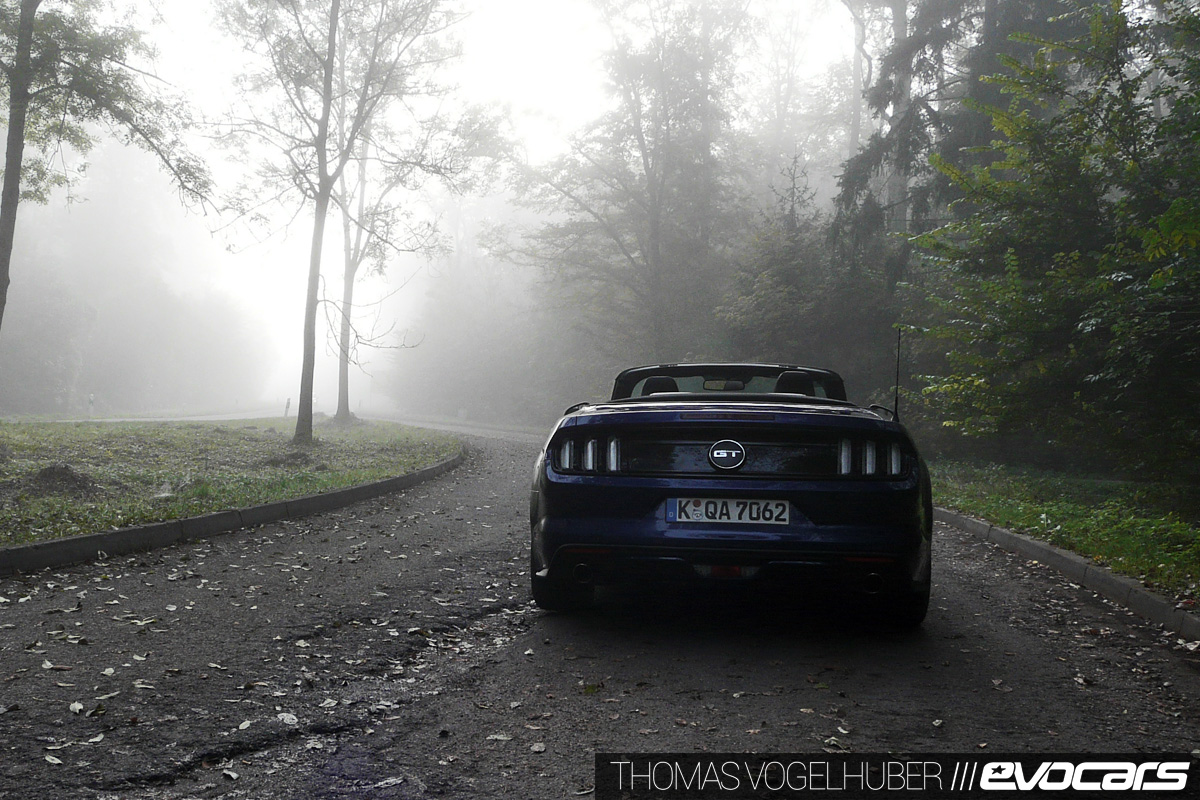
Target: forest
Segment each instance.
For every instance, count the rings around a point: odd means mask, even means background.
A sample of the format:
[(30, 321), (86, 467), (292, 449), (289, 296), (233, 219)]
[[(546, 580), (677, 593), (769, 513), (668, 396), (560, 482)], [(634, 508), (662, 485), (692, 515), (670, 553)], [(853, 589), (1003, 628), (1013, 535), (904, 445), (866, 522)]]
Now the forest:
[[(348, 372), (370, 359), (374, 394), (407, 415), (543, 427), (573, 401), (604, 397), (614, 373), (633, 364), (733, 360), (806, 364), (840, 371), (854, 400), (899, 405), (901, 417), (932, 452), (1196, 480), (1200, 392), (1200, 10), (1180, 0), (841, 0), (593, 0), (587, 4), (603, 35), (604, 99), (552, 157), (533, 158), (501, 110), (467, 103), (437, 71), (461, 53), (453, 38), (461, 9), (440, 0), (225, 1), (214, 4), (220, 24), (240, 37), (248, 58), (236, 87), (249, 101), (216, 138), (258, 168), (235, 186), (221, 186), (179, 143), (189, 121), (157, 98), (89, 106), (67, 91), (58, 107), (28, 89), (25, 185), (11, 190), (12, 123), (5, 177), (6, 202), (53, 199), (55, 146), (85, 149), (102, 121), (159, 158), (185, 199), (248, 220), (272, 203), (311, 227), (300, 426), (312, 411), (312, 377), (319, 339), (341, 358), (337, 416), (350, 416)], [(0, 414), (79, 411), (85, 373), (115, 368), (94, 310), (69, 315), (73, 328), (48, 321), (56, 289), (45, 284), (32, 301), (0, 308)], [(241, 320), (190, 304), (165, 316), (232, 352), (221, 380), (250, 385), (261, 346)], [(398, 277), (418, 257), (429, 265), (426, 296), (415, 319), (387, 319), (388, 300), (352, 298), (364, 275)], [(24, 11), (39, 2), (7, 0), (0, 22), (11, 121)], [(46, 1), (40, 19), (78, 23), (87, 4)], [(213, 381), (155, 392), (156, 407), (202, 397)], [(128, 384), (183, 385), (200, 373), (198, 366)], [(841, 18), (841, 48), (811, 22)], [(32, 67), (47, 57), (33, 27)], [(368, 306), (382, 328), (353, 321)], [(0, 213), (0, 251), (14, 246)], [(340, 298), (319, 297), (328, 284), (344, 287)], [(55, 120), (73, 116), (75, 127), (55, 132)], [(115, 30), (88, 16), (93, 35)], [(814, 66), (813, 50), (840, 54)]]
[[(804, 4), (758, 26), (741, 3), (605, 4), (615, 35), (606, 61), (612, 106), (571, 140), (570, 151), (546, 166), (517, 168), (512, 199), (534, 213), (528, 226), (488, 230), (487, 245), (458, 251), (426, 314), (471, 308), (454, 335), (398, 356), (442, 377), (413, 383), (402, 399), (420, 409), (458, 408), (478, 419), (544, 421), (575, 394), (603, 397), (611, 373), (628, 364), (733, 359), (821, 365), (843, 372), (853, 397), (892, 405), (899, 359), (901, 415), (932, 448), (1067, 467), (1196, 476), (1200, 390), (1200, 227), (1197, 100), (1200, 15), (1187, 4), (929, 0), (922, 2), (846, 2), (855, 23), (856, 55), (807, 84), (789, 70), (806, 44)], [(527, 294), (508, 292), (516, 266), (533, 269)]]

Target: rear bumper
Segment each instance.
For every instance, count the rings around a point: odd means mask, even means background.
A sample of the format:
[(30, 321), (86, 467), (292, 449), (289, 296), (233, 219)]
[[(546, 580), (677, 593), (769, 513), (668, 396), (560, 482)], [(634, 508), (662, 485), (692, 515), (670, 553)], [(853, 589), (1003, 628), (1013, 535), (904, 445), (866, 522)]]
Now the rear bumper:
[[(927, 587), (930, 550), (927, 496), (918, 475), (896, 481), (670, 481), (630, 479), (562, 480), (546, 469), (535, 486), (532, 507), (532, 539), (535, 579), (563, 584), (740, 584), (775, 587), (797, 592), (868, 594), (918, 592)], [(668, 520), (668, 498), (679, 497), (728, 497), (788, 500), (792, 515), (788, 525), (750, 525), (679, 523)]]
[(557, 550), (549, 565), (536, 575), (539, 580), (600, 586), (613, 585), (656, 586), (744, 585), (793, 593), (825, 595), (842, 594), (872, 595), (917, 592), (921, 590), (921, 552), (908, 555), (853, 555), (833, 553), (690, 548), (624, 547), (611, 548), (566, 545)]

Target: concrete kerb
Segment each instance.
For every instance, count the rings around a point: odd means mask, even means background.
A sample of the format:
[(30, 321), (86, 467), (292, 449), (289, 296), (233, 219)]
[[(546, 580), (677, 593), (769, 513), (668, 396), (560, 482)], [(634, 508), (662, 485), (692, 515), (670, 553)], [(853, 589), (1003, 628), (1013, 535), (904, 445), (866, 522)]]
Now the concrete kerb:
[(462, 463), (466, 452), (462, 450), (454, 457), (409, 474), (329, 492), (247, 508), (218, 512), (206, 515), (0, 549), (0, 577), (58, 567), (150, 550), (174, 544), (207, 538), (288, 518), (294, 518), (337, 509), (362, 501), (411, 487), (444, 474)]
[(1173, 602), (1147, 589), (1138, 580), (1114, 574), (1108, 569), (1078, 555), (1041, 541), (938, 507), (934, 515), (936, 520), (947, 523), (996, 544), (1002, 548), (1047, 565), (1059, 571), (1071, 580), (1190, 641), (1200, 640), (1200, 617), (1175, 607)]

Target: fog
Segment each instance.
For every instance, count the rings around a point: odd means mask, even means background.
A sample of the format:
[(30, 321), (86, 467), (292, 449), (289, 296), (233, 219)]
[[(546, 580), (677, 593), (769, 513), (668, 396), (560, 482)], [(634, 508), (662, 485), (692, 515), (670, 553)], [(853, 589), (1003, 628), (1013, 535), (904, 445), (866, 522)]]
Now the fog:
[[(832, 2), (647, 0), (624, 4), (579, 0), (472, 0), (468, 16), (449, 31), (462, 45), (462, 57), (446, 68), (455, 108), (477, 103), (499, 117), (505, 144), (492, 153), (477, 155), (470, 189), (453, 192), (433, 179), (401, 196), (411, 222), (437, 225), (439, 245), (426, 253), (393, 253), (357, 282), (355, 328), (364, 338), (351, 369), (350, 406), (354, 413), (441, 417), (504, 425), (543, 426), (573, 401), (604, 396), (614, 372), (636, 363), (754, 358), (813, 364), (841, 370), (860, 399), (890, 386), (890, 351), (867, 337), (851, 348), (812, 333), (846, 325), (844, 309), (775, 325), (771, 303), (806, 309), (806, 293), (830, 293), (825, 263), (811, 265), (814, 275), (768, 291), (770, 271), (746, 272), (788, 205), (786, 228), (811, 229), (811, 246), (822, 249), (861, 91), (853, 85), (854, 26), (844, 4)], [(276, 209), (255, 228), (217, 208), (187, 207), (153, 156), (106, 134), (69, 190), (56, 190), (45, 205), (21, 204), (7, 309), (0, 332), (0, 415), (280, 414), (297, 396), (311, 203)], [(253, 179), (253, 165), (215, 141), (223, 115), (239, 102), (231, 83), (250, 56), (214, 26), (205, 4), (146, 4), (144, 30), (160, 50), (156, 71), (168, 84), (186, 92), (200, 121), (190, 141), (214, 171), (214, 199)], [(331, 212), (323, 266), (314, 409), (332, 414), (337, 398), (336, 308), (342, 269), (341, 231)], [(642, 154), (628, 150), (628, 89), (643, 88), (642, 110), (678, 116), (676, 139), (650, 142)], [(689, 64), (664, 61), (669, 88), (644, 83), (628, 63), (672, 50)], [(642, 222), (653, 215), (665, 229), (660, 262), (620, 251), (646, 245)], [(647, 212), (643, 185), (617, 197), (611, 182), (659, 179), (667, 186)], [(886, 12), (881, 9), (872, 23), (876, 56), (885, 51)], [(861, 142), (885, 124), (861, 109)], [(642, 155), (669, 162), (642, 175)], [(620, 151), (630, 158), (618, 168), (611, 160)], [(890, 341), (890, 317), (879, 336)]]
[(274, 316), (300, 303), (298, 293), (281, 282), (276, 297), (237, 292), (236, 285), (211, 267), (223, 257), (221, 245), (206, 232), (202, 220), (182, 218), (168, 182), (141, 152), (108, 143), (95, 153), (92, 166), (69, 204), (59, 197), (46, 206), (27, 204), (22, 210), (14, 255), (14, 275), (0, 348), (0, 408), (11, 414), (118, 415), (155, 411), (202, 413), (260, 407), (264, 399), (263, 370), (273, 371), (280, 345), (259, 315), (265, 305)]
[[(42, 206), (28, 201), (20, 206), (10, 294), (0, 340), (0, 415), (118, 416), (132, 414), (281, 413), (298, 384), (302, 293), (311, 208), (250, 231), (213, 209), (186, 207), (153, 156), (108, 135), (83, 160), (66, 150), (63, 165), (87, 170)], [(522, 205), (513, 170), (504, 169), (480, 191), (460, 195), (432, 185), (403, 199), (415, 216), (438, 224), (443, 246), (437, 254), (396, 254), (379, 274), (360, 279), (355, 327), (376, 341), (355, 351), (351, 408), (362, 413), (396, 410), (422, 415), (540, 426), (573, 399), (603, 395), (612, 373), (636, 360), (662, 361), (730, 355), (701, 342), (694, 348), (660, 350), (596, 335), (594, 314), (572, 308), (580, 288), (520, 253), (524, 239), (557, 213)], [(469, 16), (453, 29), (463, 53), (449, 71), (458, 102), (484, 104), (502, 114), (516, 161), (545, 165), (569, 150), (568, 142), (614, 108), (603, 59), (618, 37), (649, 36), (648, 8), (671, 11), (671, 5), (653, 1), (625, 15), (583, 0), (468, 3)], [(186, 91), (200, 119), (221, 120), (239, 64), (235, 45), (198, 3), (173, 9), (147, 5), (145, 32), (160, 51), (155, 69), (167, 83)], [(828, 26), (829, 38), (810, 29), (804, 62), (792, 71), (814, 93), (828, 67), (846, 59), (852, 46), (845, 9), (817, 2), (804, 17)], [(336, 321), (322, 311), (313, 407), (328, 414), (336, 400)], [(217, 195), (247, 178), (247, 165), (212, 143), (203, 124), (193, 137), (215, 174)], [(744, 33), (736, 66), (749, 84), (770, 58), (769, 30)], [(340, 244), (331, 242), (323, 265), (324, 296), (334, 300), (341, 273)], [(769, 101), (746, 89), (727, 110), (749, 115)], [(833, 178), (832, 162), (808, 177), (828, 197)], [(761, 2), (753, 11), (758, 22), (788, 4)], [(627, 321), (612, 318), (601, 325), (622, 330)], [(761, 197), (769, 186), (746, 186)]]

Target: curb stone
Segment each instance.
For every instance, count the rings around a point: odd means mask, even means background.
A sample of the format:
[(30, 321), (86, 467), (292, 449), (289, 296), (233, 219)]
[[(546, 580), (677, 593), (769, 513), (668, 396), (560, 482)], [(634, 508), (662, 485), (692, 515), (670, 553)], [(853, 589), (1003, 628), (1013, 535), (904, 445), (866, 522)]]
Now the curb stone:
[(1052, 545), (943, 508), (935, 508), (934, 519), (946, 523), (993, 543), (1003, 548), (1052, 567), (1073, 581), (1128, 609), (1134, 613), (1177, 634), (1190, 641), (1200, 640), (1200, 617), (1176, 607), (1172, 601), (1147, 589), (1136, 579), (1114, 574), (1111, 570), (1074, 553)]
[(409, 488), (439, 476), (460, 465), (466, 456), (464, 448), (458, 454), (446, 460), (412, 473), (375, 482), (268, 504), (206, 514), (200, 516), (4, 548), (0, 548), (0, 577), (60, 567), (155, 549), (171, 545), (204, 539), (276, 521), (334, 510), (358, 502)]

